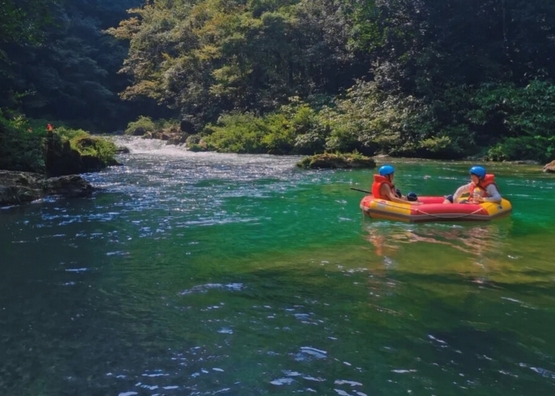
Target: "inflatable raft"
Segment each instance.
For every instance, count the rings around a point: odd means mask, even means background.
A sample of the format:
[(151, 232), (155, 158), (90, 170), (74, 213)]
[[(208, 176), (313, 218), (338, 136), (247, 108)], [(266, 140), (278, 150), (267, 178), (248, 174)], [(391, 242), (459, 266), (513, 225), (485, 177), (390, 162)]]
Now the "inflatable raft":
[(503, 198), (501, 203), (492, 203), (486, 202), (478, 204), (470, 203), (465, 203), (443, 204), (444, 197), (429, 196), (418, 197), (418, 201), (423, 202), (423, 205), (413, 205), (393, 202), (381, 199), (375, 199), (370, 195), (364, 197), (360, 203), (360, 207), (364, 214), (374, 219), (383, 219), (410, 222), (443, 221), (487, 221), (508, 216), (512, 210), (511, 202)]

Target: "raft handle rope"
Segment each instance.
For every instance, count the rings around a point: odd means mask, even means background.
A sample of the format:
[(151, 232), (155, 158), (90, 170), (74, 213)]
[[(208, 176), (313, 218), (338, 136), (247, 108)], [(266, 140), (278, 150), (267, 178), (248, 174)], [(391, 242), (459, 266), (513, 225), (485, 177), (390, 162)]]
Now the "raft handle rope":
[[(449, 217), (449, 219), (458, 219), (463, 218), (474, 215), (482, 211), (483, 208), (481, 206), (481, 208), (476, 210), (476, 211), (469, 213), (463, 214), (459, 216), (455, 217)], [(433, 214), (425, 212), (420, 209), (415, 209), (416, 212), (419, 212), (425, 215), (432, 216), (430, 217), (445, 219), (445, 217), (438, 215)]]
[[(478, 213), (483, 209), (485, 208), (481, 207), (480, 208), (470, 213), (466, 213), (459, 216), (453, 217), (449, 217), (449, 219), (459, 219), (467, 217), (474, 215)], [(416, 208), (414, 208), (415, 211), (425, 215), (427, 215), (434, 218), (445, 219), (445, 217), (443, 216), (430, 213), (428, 213), (420, 209)], [(405, 207), (403, 207), (389, 203), (384, 203), (383, 205), (389, 206), (394, 208), (397, 209), (405, 209)], [(366, 211), (372, 210), (368, 207)], [(411, 209), (413, 209), (412, 206), (414, 205), (411, 205)]]

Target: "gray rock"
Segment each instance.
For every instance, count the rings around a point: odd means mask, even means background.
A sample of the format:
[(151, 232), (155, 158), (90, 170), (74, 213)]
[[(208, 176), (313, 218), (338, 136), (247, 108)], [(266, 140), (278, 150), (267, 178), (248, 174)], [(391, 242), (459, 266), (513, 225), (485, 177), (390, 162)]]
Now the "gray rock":
[(48, 178), (40, 174), (28, 172), (10, 171), (0, 170), (0, 206), (4, 206), (22, 204), (51, 195), (59, 195), (67, 197), (84, 197), (89, 196), (93, 193), (94, 189), (91, 184), (78, 175), (72, 175)]

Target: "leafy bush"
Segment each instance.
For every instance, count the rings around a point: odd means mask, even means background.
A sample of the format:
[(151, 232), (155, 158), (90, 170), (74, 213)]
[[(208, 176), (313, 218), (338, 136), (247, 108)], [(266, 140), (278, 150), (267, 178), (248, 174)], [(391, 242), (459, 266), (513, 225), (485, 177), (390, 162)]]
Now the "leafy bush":
[(327, 135), (329, 135), (329, 129), (323, 128), (318, 128), (318, 129), (299, 135), (295, 139), (294, 145), (295, 151), (301, 154), (310, 154), (321, 153), (325, 151), (326, 147), (326, 143)]
[(125, 131), (125, 134), (130, 135), (139, 136), (143, 135), (147, 132), (152, 132), (156, 130), (156, 125), (150, 117), (140, 116), (137, 120), (133, 122), (129, 122)]
[(266, 152), (270, 154), (288, 154), (293, 151), (295, 139), (295, 130), (284, 113), (274, 113), (260, 120), (265, 125), (266, 133), (261, 142), (264, 147)]
[(474, 124), (482, 126), (485, 134), (498, 140), (506, 137), (539, 136), (549, 137), (555, 127), (555, 85), (546, 81), (535, 80), (525, 87), (518, 87), (513, 84), (484, 84), (476, 93), (473, 99), (477, 109), (469, 113), (469, 117)]
[(64, 126), (61, 127), (59, 127), (55, 128), (55, 133), (61, 137), (63, 141), (64, 140), (70, 141), (76, 138), (90, 136), (89, 133), (81, 129), (71, 129)]
[(269, 145), (269, 152), (304, 154), (322, 153), (325, 149), (325, 141), (328, 130), (321, 123), (317, 112), (308, 103), (304, 103), (296, 97), (291, 97), (288, 105), (283, 105), (277, 113), (266, 117), (266, 121), (269, 125), (271, 135), (266, 139), (274, 144)]
[(217, 124), (209, 126), (204, 132), (209, 135), (200, 149), (215, 149), (220, 151), (248, 153), (301, 154), (317, 154), (329, 151), (346, 153), (357, 150), (367, 156), (382, 153), (391, 155), (454, 159), (483, 153), (494, 144), (486, 156), (493, 160), (532, 159), (542, 161), (552, 158), (553, 144), (550, 134), (555, 128), (555, 86), (548, 82), (535, 80), (525, 87), (518, 87), (512, 84), (484, 84), (479, 87), (463, 86), (450, 86), (433, 98), (418, 98), (383, 92), (376, 83), (359, 81), (332, 105), (328, 104), (314, 107), (294, 97), (277, 112), (263, 116), (235, 113), (222, 116)]
[(27, 120), (21, 117), (11, 120), (5, 119), (0, 112), (0, 169), (21, 171), (38, 172), (40, 173), (45, 171), (45, 163), (44, 156), (46, 131), (33, 131)]
[(403, 140), (409, 138), (408, 120), (411, 113), (411, 108), (415, 108), (414, 101), (410, 98), (403, 99), (392, 96), (387, 96), (373, 83), (359, 81), (349, 89), (344, 97), (337, 100), (335, 108), (322, 111), (319, 115), (321, 122), (329, 128), (330, 132), (326, 140), (326, 149), (347, 152), (355, 149), (367, 155), (372, 155), (377, 152), (389, 153), (392, 148), (400, 146)]
[[(35, 172), (40, 173), (50, 173), (51, 169), (47, 169), (46, 157), (55, 158), (56, 166), (49, 162), (48, 168), (57, 167), (56, 172), (67, 170), (63, 168), (72, 161), (74, 157), (70, 152), (70, 148), (77, 151), (82, 156), (89, 155), (99, 160), (101, 167), (114, 163), (117, 147), (113, 142), (99, 137), (93, 137), (83, 130), (77, 129), (71, 129), (64, 126), (56, 127), (53, 134), (49, 135), (46, 129), (44, 120), (30, 120), (20, 117), (8, 120), (0, 114), (0, 169)], [(78, 172), (77, 167), (72, 170)], [(64, 162), (66, 158), (70, 162)]]
[(91, 136), (87, 134), (85, 135), (78, 134), (70, 140), (71, 147), (77, 150), (82, 155), (89, 155), (97, 158), (106, 165), (113, 163), (117, 151), (117, 147), (113, 142), (106, 139)]
[(221, 116), (217, 124), (206, 127), (203, 133), (208, 136), (203, 140), (207, 145), (221, 152), (288, 154), (324, 152), (325, 137), (322, 133), (323, 128), (319, 121), (317, 113), (308, 104), (300, 102), (297, 98), (290, 98), (290, 104), (281, 107), (279, 111), (262, 117), (257, 116), (251, 113), (231, 113)]
[(72, 149), (76, 150), (79, 154), (84, 155), (92, 156), (97, 158), (105, 164), (109, 164), (113, 162), (117, 151), (117, 146), (111, 141), (100, 137), (92, 136), (88, 132), (81, 129), (71, 129), (64, 126), (54, 128), (54, 133), (60, 137), (62, 144), (67, 141)]
[(217, 125), (210, 125), (205, 129), (205, 133), (210, 133), (205, 140), (208, 145), (214, 147), (215, 151), (224, 152), (247, 153), (265, 153), (266, 151), (262, 139), (267, 135), (268, 130), (261, 119), (250, 113), (240, 114), (242, 113), (230, 113), (220, 117)]
[(543, 162), (549, 161), (554, 158), (555, 150), (555, 137), (552, 136), (552, 132), (555, 128), (555, 85), (547, 81), (535, 80), (524, 87), (519, 87), (509, 83), (497, 84), (485, 84), (480, 87), (473, 99), (478, 108), (469, 113), (469, 119), (476, 125), (482, 128), (483, 135), (490, 138), (485, 142), (494, 144), (486, 153), (487, 158), (494, 161), (513, 160), (533, 160)]
[(414, 145), (413, 155), (420, 157), (442, 159), (456, 159), (461, 158), (468, 154), (476, 151), (476, 147), (472, 138), (472, 134), (468, 132), (468, 125), (461, 124), (447, 127), (443, 130), (441, 134), (424, 138)]
[(505, 139), (488, 150), (486, 155), (486, 159), (493, 161), (533, 160), (545, 163), (549, 162), (555, 158), (555, 137), (529, 136), (511, 137)]

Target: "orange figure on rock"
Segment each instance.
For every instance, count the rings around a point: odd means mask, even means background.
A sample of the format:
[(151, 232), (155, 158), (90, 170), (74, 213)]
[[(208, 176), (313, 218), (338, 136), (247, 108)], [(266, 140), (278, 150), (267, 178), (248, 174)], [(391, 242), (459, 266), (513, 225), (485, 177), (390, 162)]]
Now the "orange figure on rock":
[(53, 128), (52, 124), (48, 123), (46, 128), (48, 132), (52, 133), (54, 128)]

